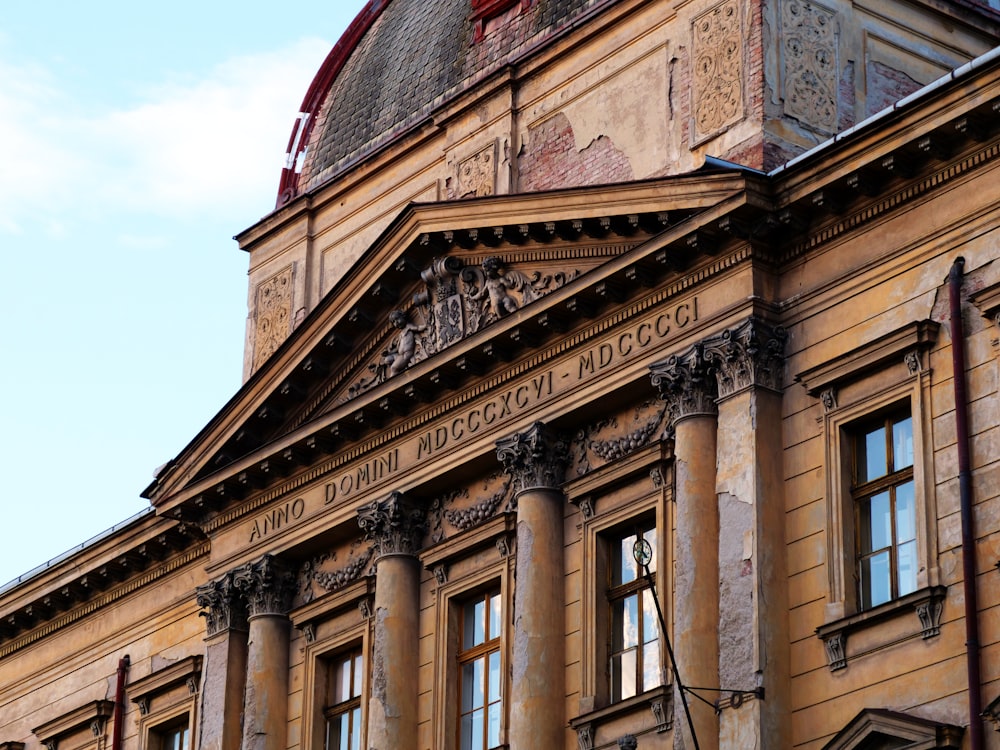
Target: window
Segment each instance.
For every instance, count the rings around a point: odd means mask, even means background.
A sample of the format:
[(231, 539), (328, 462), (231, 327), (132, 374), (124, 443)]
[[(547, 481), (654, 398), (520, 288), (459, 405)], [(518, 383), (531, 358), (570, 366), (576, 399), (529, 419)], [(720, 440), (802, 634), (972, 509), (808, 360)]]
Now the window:
[(662, 684), (658, 617), (652, 591), (632, 552), (636, 544), (641, 538), (653, 548), (648, 570), (655, 574), (657, 555), (657, 537), (655, 523), (652, 519), (610, 539), (608, 596), (610, 621), (610, 663), (609, 668), (610, 696), (613, 703), (635, 696)]
[(325, 750), (360, 750), (362, 722), (361, 701), (364, 667), (362, 651), (360, 647), (335, 656), (330, 661), (328, 671), (327, 707), (323, 710), (326, 724), (324, 746)]
[(852, 435), (853, 451), (853, 475), (852, 488), (857, 536), (857, 589), (860, 609), (866, 610), (910, 593), (916, 590), (918, 562), (916, 532), (916, 514), (913, 470), (914, 464), (913, 424), (909, 411), (893, 413), (859, 425)]
[(462, 607), (462, 646), (458, 655), (460, 678), (459, 747), (463, 750), (486, 750), (500, 745), (502, 708), (500, 643), (501, 621), (501, 605), (500, 590), (498, 586), (469, 600)]
[(189, 750), (190, 746), (189, 740), (190, 730), (186, 715), (181, 721), (155, 727), (151, 731), (151, 750)]

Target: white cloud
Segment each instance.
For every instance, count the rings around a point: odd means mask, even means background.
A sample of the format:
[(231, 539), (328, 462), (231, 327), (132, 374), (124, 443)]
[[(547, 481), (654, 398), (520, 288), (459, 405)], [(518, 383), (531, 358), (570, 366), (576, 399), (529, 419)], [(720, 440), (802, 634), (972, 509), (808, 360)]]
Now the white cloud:
[(234, 58), (214, 68), (201, 80), (186, 85), (151, 83), (144, 102), (128, 109), (94, 114), (85, 113), (86, 103), (74, 101), (70, 92), (62, 91), (43, 68), (0, 65), (0, 232), (22, 233), (26, 224), (38, 224), (42, 232), (55, 215), (63, 228), (77, 217), (99, 217), (122, 211), (171, 217), (232, 216), (244, 221), (270, 210), (276, 193), (284, 148), (301, 100), (331, 45), (316, 38), (301, 40), (285, 50)]

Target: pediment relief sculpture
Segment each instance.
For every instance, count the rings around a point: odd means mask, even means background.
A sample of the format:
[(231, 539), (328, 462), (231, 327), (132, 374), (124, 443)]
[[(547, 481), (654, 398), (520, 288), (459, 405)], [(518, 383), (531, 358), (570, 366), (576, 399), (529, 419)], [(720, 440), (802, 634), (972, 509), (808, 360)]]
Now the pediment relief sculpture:
[(347, 401), (522, 308), (537, 299), (563, 286), (579, 274), (577, 270), (549, 272), (517, 268), (495, 255), (485, 257), (479, 264), (466, 264), (458, 257), (446, 256), (435, 259), (420, 275), (422, 286), (412, 295), (410, 307), (393, 309), (387, 317), (393, 330), (384, 349), (367, 366), (367, 372), (348, 388)]

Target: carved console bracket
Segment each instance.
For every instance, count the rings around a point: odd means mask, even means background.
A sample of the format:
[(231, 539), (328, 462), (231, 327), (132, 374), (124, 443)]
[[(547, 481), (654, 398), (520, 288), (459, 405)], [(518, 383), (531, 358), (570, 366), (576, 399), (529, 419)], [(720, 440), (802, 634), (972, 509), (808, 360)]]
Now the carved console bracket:
[[(662, 733), (671, 730), (673, 721), (673, 692), (671, 686), (663, 685), (639, 695), (587, 713), (570, 720), (570, 726), (576, 731), (580, 750), (597, 750), (596, 739), (597, 730), (602, 726), (613, 722), (626, 716), (633, 715), (637, 718), (646, 710), (650, 711), (642, 722), (643, 728), (616, 740), (619, 747), (635, 747), (621, 742), (635, 741), (635, 736), (651, 732)], [(603, 748), (612, 747), (614, 742), (604, 742), (599, 747)]]
[(1000, 328), (1000, 282), (979, 290), (970, 296), (970, 300), (979, 309), (982, 316), (998, 328)]
[[(847, 642), (850, 634), (888, 620), (903, 616), (910, 611), (915, 612), (919, 625), (919, 636), (925, 640), (939, 635), (944, 601), (947, 589), (943, 586), (934, 586), (921, 589), (898, 599), (881, 605), (870, 610), (846, 617), (817, 628), (816, 634), (823, 642), (826, 649), (829, 669), (835, 671), (846, 668), (848, 663)], [(853, 654), (854, 658), (863, 654)], [(911, 638), (917, 635), (915, 630)]]
[(991, 722), (996, 732), (1000, 733), (1000, 695), (987, 705), (982, 713), (983, 717)]

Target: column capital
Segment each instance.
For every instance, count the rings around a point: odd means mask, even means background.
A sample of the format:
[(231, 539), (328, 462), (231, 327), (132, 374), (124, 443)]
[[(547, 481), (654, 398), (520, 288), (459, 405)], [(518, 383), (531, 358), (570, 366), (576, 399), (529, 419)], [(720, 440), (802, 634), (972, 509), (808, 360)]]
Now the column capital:
[(684, 418), (696, 416), (714, 416), (717, 412), (716, 404), (717, 390), (714, 364), (711, 357), (706, 354), (704, 342), (698, 342), (685, 351), (650, 366), (652, 385), (658, 389), (660, 398), (667, 403), (671, 425)]
[(295, 591), (295, 576), (293, 571), (280, 560), (272, 555), (266, 554), (257, 560), (246, 564), (233, 571), (233, 585), (245, 595), (249, 616), (264, 615), (286, 615), (291, 605), (291, 601)]
[(358, 523), (367, 540), (374, 542), (377, 558), (392, 554), (416, 555), (420, 548), (422, 538), (426, 529), (425, 512), (402, 492), (393, 492), (384, 500), (376, 500), (358, 510)]
[(209, 637), (231, 629), (247, 630), (247, 614), (245, 604), (240, 592), (234, 585), (232, 570), (220, 578), (196, 588), (196, 601), (198, 606), (208, 610), (198, 613), (206, 619), (206, 630)]
[(536, 422), (524, 432), (515, 434), (496, 442), (498, 460), (503, 464), (505, 472), (511, 477), (515, 494), (534, 489), (544, 489), (559, 490), (564, 480), (566, 469), (569, 462), (569, 445), (565, 439), (542, 422)]
[(719, 398), (724, 399), (750, 387), (764, 388), (780, 393), (782, 388), (785, 343), (788, 335), (783, 327), (771, 325), (759, 317), (752, 316), (741, 323), (710, 338), (705, 342), (706, 356), (712, 360), (718, 385)]

